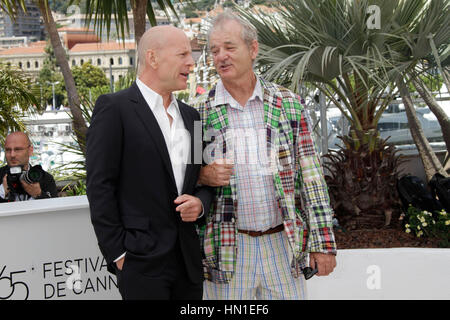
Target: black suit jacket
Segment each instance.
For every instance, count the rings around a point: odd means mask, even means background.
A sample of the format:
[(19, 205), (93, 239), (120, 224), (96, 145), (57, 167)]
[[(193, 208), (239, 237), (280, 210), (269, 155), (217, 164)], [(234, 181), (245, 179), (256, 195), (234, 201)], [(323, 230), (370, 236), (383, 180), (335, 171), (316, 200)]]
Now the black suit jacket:
[[(100, 96), (96, 102), (87, 136), (86, 162), (87, 174), (87, 194), (90, 206), (91, 218), (101, 251), (107, 262), (109, 271), (115, 273), (113, 261), (127, 251), (123, 269), (128, 268), (142, 274), (157, 277), (164, 269), (169, 255), (174, 249), (178, 238), (189, 278), (196, 283), (203, 281), (200, 246), (195, 224), (182, 221), (174, 203), (178, 193), (166, 144), (158, 123), (135, 82), (130, 88), (119, 92)], [(206, 214), (209, 208), (213, 192), (208, 188), (196, 188), (200, 165), (192, 162), (187, 165), (182, 194), (193, 194), (201, 199)], [(179, 108), (186, 128), (191, 133), (191, 159), (194, 155), (194, 147), (201, 146), (201, 138), (194, 142), (194, 121), (200, 121), (198, 111), (178, 101)]]

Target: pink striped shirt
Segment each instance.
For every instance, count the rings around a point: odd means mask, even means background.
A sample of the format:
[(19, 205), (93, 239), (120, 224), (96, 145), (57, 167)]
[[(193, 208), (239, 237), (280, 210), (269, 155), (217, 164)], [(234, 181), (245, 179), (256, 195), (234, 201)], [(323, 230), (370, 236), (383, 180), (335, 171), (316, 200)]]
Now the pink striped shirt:
[(263, 94), (259, 78), (257, 80), (254, 91), (244, 107), (239, 104), (227, 91), (220, 80), (217, 85), (214, 105), (228, 104), (227, 110), (229, 125), (227, 134), (232, 134), (232, 144), (228, 146), (233, 150), (234, 164), (238, 204), (237, 211), (237, 225), (239, 229), (258, 231), (264, 231), (284, 223), (279, 211), (275, 193), (275, 188), (272, 174), (269, 168), (269, 163), (267, 153), (267, 136), (266, 125), (264, 121), (264, 113)]

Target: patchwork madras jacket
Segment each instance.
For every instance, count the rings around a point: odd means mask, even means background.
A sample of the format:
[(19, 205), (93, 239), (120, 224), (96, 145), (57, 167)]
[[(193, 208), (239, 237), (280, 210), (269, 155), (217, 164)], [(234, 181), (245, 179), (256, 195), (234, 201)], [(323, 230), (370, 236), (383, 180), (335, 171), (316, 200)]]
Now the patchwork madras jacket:
[[(267, 135), (267, 150), (271, 150), (275, 165), (272, 172), (279, 212), (282, 216), (285, 231), (289, 241), (292, 256), (291, 271), (294, 277), (301, 275), (301, 269), (307, 266), (307, 256), (309, 252), (316, 252), (336, 254), (336, 246), (332, 226), (332, 210), (329, 199), (328, 191), (317, 152), (311, 134), (311, 129), (307, 114), (299, 96), (284, 88), (260, 78), (264, 94), (264, 117)], [(229, 186), (215, 188), (215, 197), (210, 211), (206, 216), (206, 224), (199, 230), (199, 234), (203, 253), (203, 263), (205, 279), (218, 283), (227, 283), (233, 276), (238, 252), (236, 215), (237, 203), (235, 176), (231, 175)], [(200, 113), (204, 134), (204, 147), (204, 157), (227, 158), (227, 140), (226, 136), (228, 127), (227, 104), (214, 106), (215, 87), (209, 93), (202, 96), (194, 106)]]

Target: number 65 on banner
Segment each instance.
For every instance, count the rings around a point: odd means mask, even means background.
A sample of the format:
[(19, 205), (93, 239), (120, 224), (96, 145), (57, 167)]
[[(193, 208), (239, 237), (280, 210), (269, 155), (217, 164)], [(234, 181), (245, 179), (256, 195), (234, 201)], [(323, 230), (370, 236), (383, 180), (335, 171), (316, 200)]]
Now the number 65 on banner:
[(29, 289), (26, 283), (19, 281), (13, 281), (13, 276), (16, 274), (25, 273), (26, 270), (10, 272), (8, 276), (2, 276), (6, 268), (6, 264), (0, 272), (0, 300), (13, 299), (20, 299), (13, 296), (15, 292), (20, 292), (24, 290), (16, 290), (20, 287), (24, 287), (26, 293), (24, 300), (27, 300), (29, 295)]

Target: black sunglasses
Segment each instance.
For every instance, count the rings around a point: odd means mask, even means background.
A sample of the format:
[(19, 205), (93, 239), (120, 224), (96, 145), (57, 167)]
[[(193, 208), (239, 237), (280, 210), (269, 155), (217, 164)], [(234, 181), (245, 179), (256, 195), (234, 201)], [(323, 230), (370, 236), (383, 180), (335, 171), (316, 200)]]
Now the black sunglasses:
[(316, 264), (314, 269), (310, 267), (306, 267), (302, 269), (302, 271), (306, 280), (310, 279), (311, 278), (318, 272), (317, 265), (318, 264)]

